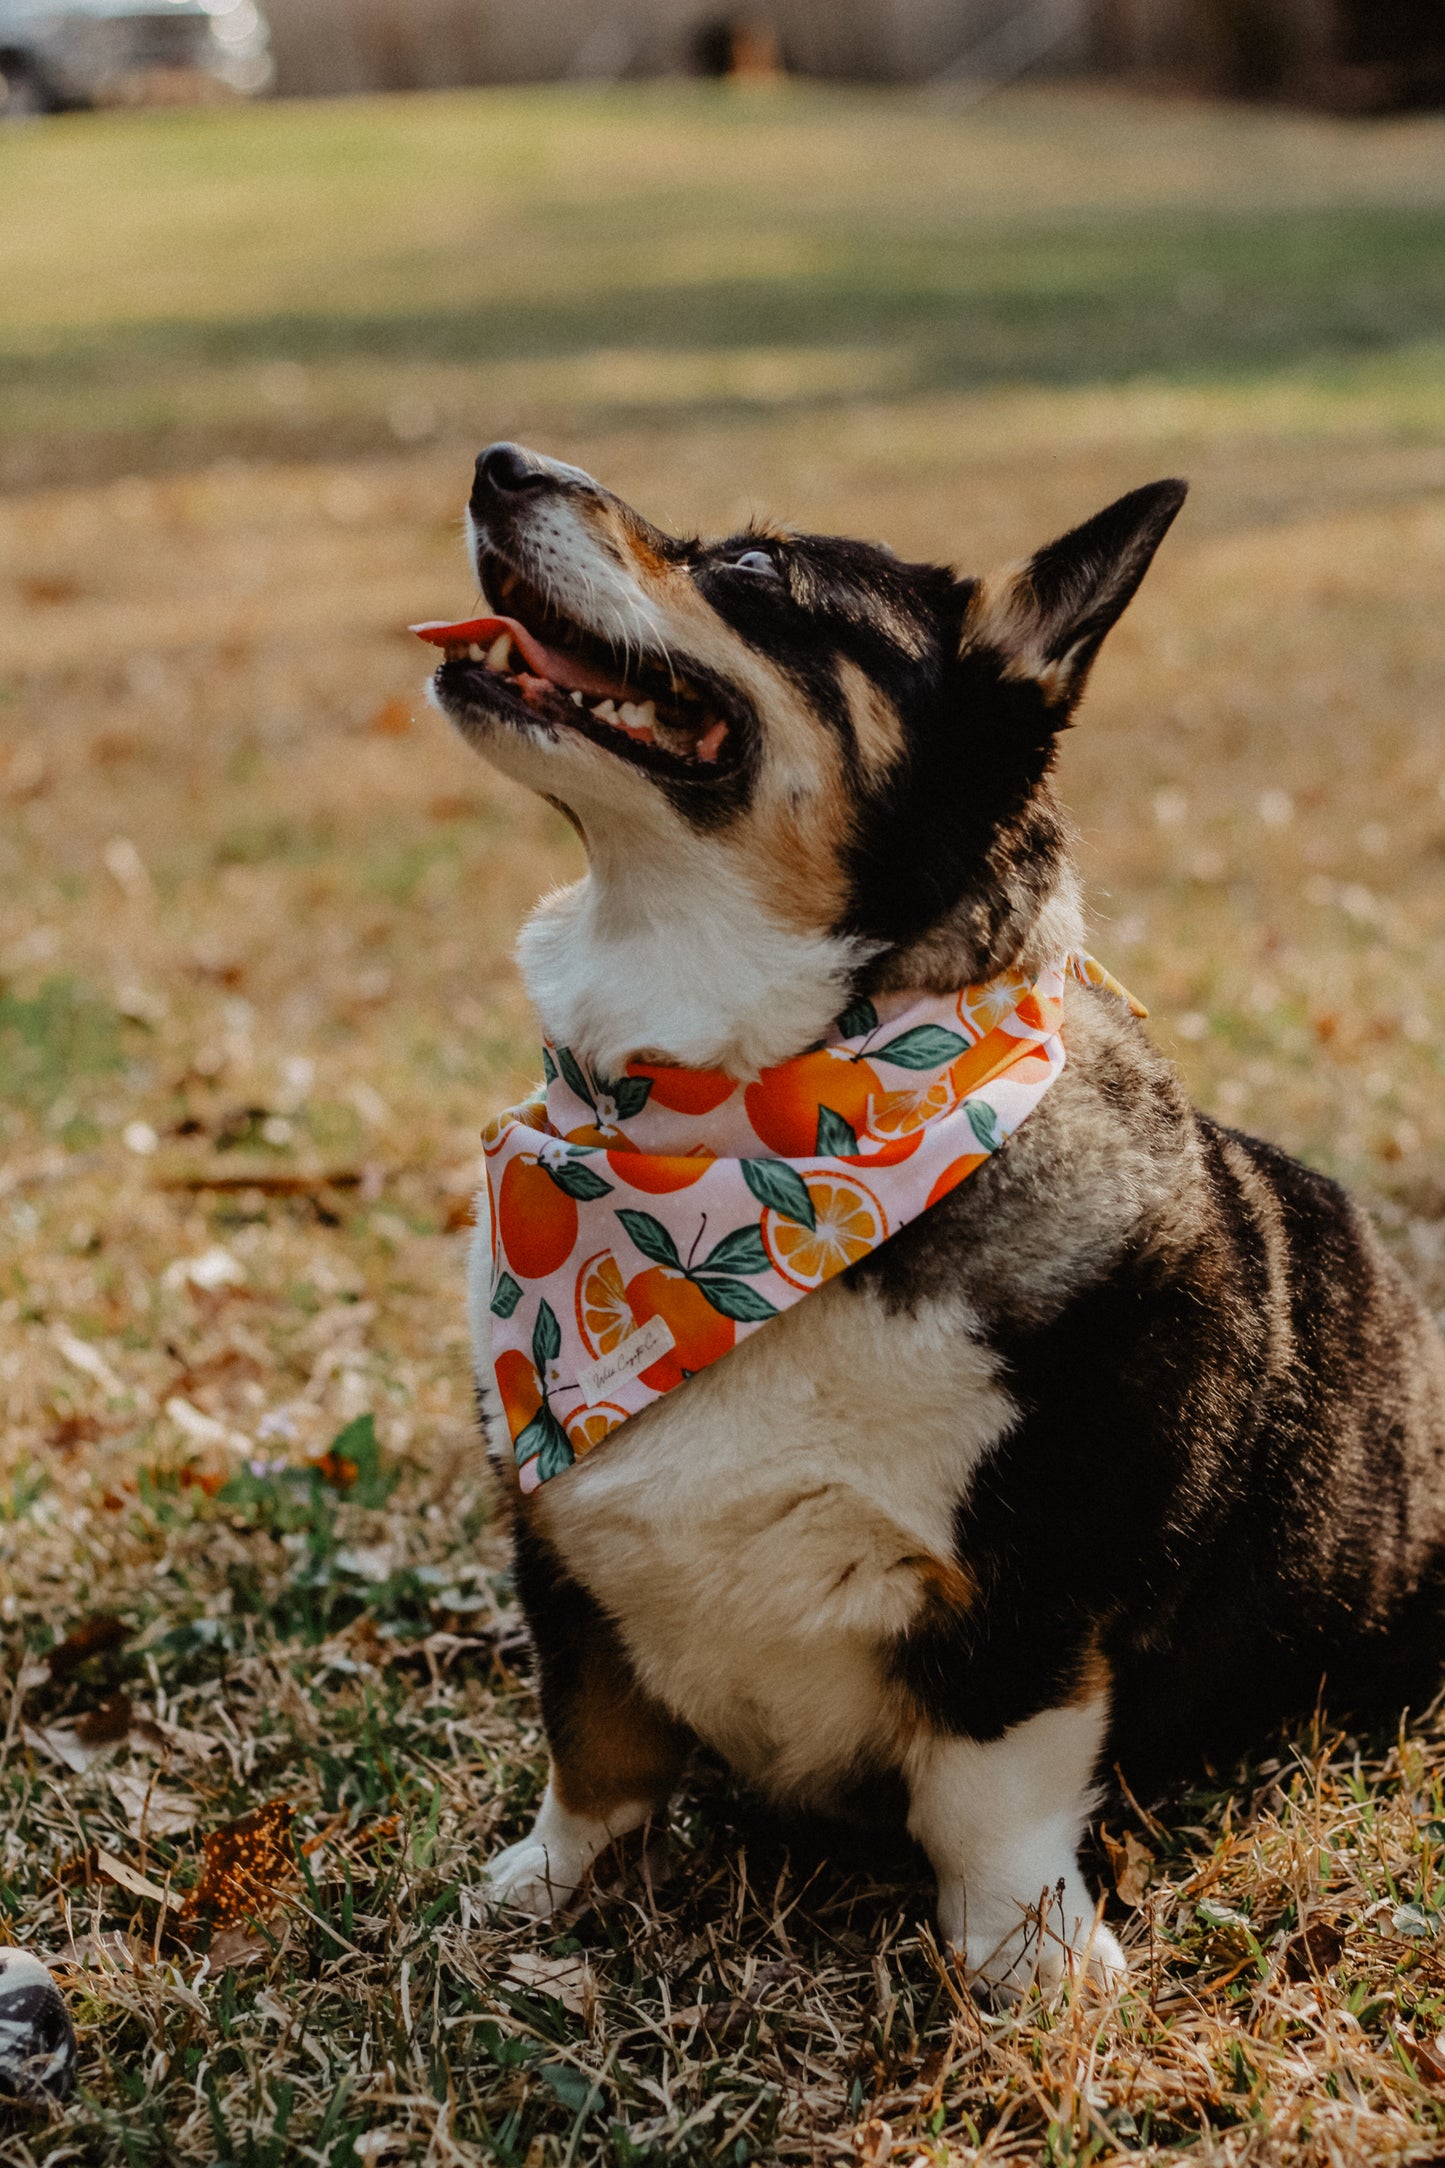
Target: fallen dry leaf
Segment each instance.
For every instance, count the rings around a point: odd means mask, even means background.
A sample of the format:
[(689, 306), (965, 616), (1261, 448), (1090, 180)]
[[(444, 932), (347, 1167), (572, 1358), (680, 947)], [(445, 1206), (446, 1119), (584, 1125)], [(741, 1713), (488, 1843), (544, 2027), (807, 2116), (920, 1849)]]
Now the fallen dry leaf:
[(199, 1801), (181, 1793), (164, 1788), (150, 1779), (126, 1773), (114, 1773), (109, 1780), (110, 1788), (122, 1807), (132, 1836), (168, 1837), (179, 1834), (193, 1827), (202, 1812)]
[(888, 2122), (876, 2117), (861, 2126), (855, 2135), (855, 2157), (859, 2168), (883, 2168), (883, 2164), (890, 2160), (893, 2150), (893, 2131)]
[(117, 1931), (90, 1932), (70, 1941), (53, 1951), (41, 1953), (42, 1960), (52, 1972), (63, 1974), (69, 1972), (136, 1972), (145, 1961), (145, 1954), (128, 1937)]
[(587, 2017), (596, 1999), (596, 1981), (586, 1957), (579, 1954), (550, 1957), (538, 1952), (519, 1950), (510, 1954), (505, 1982), (551, 1996), (576, 2015)]
[(1153, 1866), (1152, 1854), (1131, 1831), (1126, 1831), (1122, 1840), (1115, 1840), (1101, 1827), (1100, 1840), (1109, 1860), (1116, 1893), (1123, 1904), (1136, 1908), (1143, 1904)]
[(98, 1848), (95, 1855), (96, 1868), (100, 1873), (132, 1894), (146, 1898), (172, 1910), (182, 1910), (182, 1900), (106, 1851)]
[(203, 1759), (214, 1755), (222, 1745), (221, 1739), (216, 1735), (147, 1716), (135, 1718), (130, 1730), (129, 1741), (132, 1748), (160, 1754), (175, 1753), (188, 1758)]
[(21, 1725), (21, 1736), (26, 1745), (45, 1754), (76, 1774), (84, 1774), (107, 1748), (103, 1746), (89, 1746), (82, 1742), (74, 1729), (66, 1726), (39, 1726), (26, 1723)]
[(1330, 1973), (1344, 1954), (1345, 1935), (1341, 1926), (1333, 1920), (1316, 1919), (1290, 1940), (1284, 1952), (1284, 1967), (1287, 1978), (1301, 1982)]
[(279, 1931), (269, 1939), (261, 1930), (259, 1925), (226, 1927), (213, 1935), (207, 1954), (204, 1977), (215, 1977), (226, 1970), (238, 1970), (263, 1961), (273, 1954), (275, 1944), (280, 1938)]
[(294, 1811), (289, 1801), (277, 1799), (209, 1833), (203, 1841), (204, 1857), (200, 1877), (185, 1901), (183, 1916), (188, 1923), (208, 1924), (218, 1933), (267, 1911), (278, 1887), (294, 1873), (295, 1857), (290, 1832)]

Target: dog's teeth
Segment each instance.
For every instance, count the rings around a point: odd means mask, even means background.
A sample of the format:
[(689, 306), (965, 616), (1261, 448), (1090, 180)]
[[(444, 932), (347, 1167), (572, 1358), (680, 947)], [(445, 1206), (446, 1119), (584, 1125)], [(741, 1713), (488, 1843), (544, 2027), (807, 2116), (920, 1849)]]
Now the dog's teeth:
[(456, 663), (465, 658), (468, 652), (467, 647), (454, 643), (447, 645), (444, 651), (446, 663)]
[[(485, 661), (487, 669), (495, 674), (506, 673), (510, 663), (512, 643), (511, 634), (503, 633), (496, 638), (486, 652)], [(483, 659), (479, 648), (475, 657), (479, 661)]]
[(471, 643), (465, 650), (467, 659), (475, 663), (481, 663), (483, 659), (483, 650), (478, 643)]
[(619, 720), (615, 702), (609, 698), (593, 706), (591, 711), (595, 719), (615, 725)]
[(578, 690), (573, 690), (569, 696), (571, 703), (578, 708), (584, 708), (585, 704), (583, 694)]
[(695, 750), (695, 756), (698, 760), (709, 763), (715, 762), (722, 744), (727, 734), (727, 723), (720, 718), (714, 721), (699, 740)]
[(654, 702), (649, 700), (643, 703), (624, 702), (618, 711), (621, 724), (630, 731), (650, 738), (656, 725), (656, 711)]

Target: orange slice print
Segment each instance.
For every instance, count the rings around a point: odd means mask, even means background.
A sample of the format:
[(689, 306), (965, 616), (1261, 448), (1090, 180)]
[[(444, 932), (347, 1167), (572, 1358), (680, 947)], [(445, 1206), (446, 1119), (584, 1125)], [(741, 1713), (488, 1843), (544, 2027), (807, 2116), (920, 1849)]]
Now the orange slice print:
[(589, 1409), (581, 1409), (567, 1418), (564, 1426), (575, 1455), (579, 1458), (603, 1442), (619, 1424), (627, 1419), (627, 1411), (613, 1404), (602, 1402)]
[(977, 1038), (984, 1036), (1011, 1014), (1029, 989), (1030, 981), (1024, 973), (1012, 972), (975, 987), (966, 987), (959, 993), (957, 1006), (959, 1017)]
[(764, 1245), (777, 1272), (793, 1286), (811, 1290), (869, 1253), (889, 1233), (886, 1218), (874, 1194), (851, 1174), (831, 1173), (804, 1176), (817, 1222), (813, 1230), (768, 1208), (763, 1213), (761, 1228)]
[(603, 1250), (584, 1262), (576, 1279), (575, 1308), (579, 1331), (590, 1354), (595, 1358), (613, 1353), (635, 1329), (635, 1321), (627, 1297), (621, 1271), (612, 1252)]
[(957, 1100), (949, 1075), (945, 1073), (930, 1085), (910, 1090), (899, 1090), (876, 1095), (869, 1103), (867, 1133), (872, 1138), (891, 1140), (913, 1135), (938, 1115), (949, 1110)]

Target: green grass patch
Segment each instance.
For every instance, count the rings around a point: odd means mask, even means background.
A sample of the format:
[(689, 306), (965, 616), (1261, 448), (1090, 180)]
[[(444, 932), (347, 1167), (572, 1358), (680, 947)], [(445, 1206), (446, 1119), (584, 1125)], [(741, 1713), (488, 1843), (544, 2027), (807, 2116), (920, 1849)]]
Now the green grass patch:
[(1420, 123), (1335, 133), (1300, 158), (1299, 124), (1270, 117), (1133, 107), (1127, 133), (1117, 104), (1019, 95), (957, 120), (909, 101), (800, 91), (763, 103), (657, 88), (596, 92), (485, 93), (231, 113), (83, 118), (0, 147), (12, 216), (0, 249), (8, 308), (0, 345), (0, 449), (27, 475), (90, 455), (130, 464), (200, 458), (208, 449), (340, 451), (561, 415), (589, 420), (825, 404), (863, 392), (893, 396), (1023, 382), (1074, 386), (1150, 375), (1189, 382), (1289, 368), (1323, 374), (1414, 345), (1438, 379), (1445, 308), (1444, 182), (1425, 156)]

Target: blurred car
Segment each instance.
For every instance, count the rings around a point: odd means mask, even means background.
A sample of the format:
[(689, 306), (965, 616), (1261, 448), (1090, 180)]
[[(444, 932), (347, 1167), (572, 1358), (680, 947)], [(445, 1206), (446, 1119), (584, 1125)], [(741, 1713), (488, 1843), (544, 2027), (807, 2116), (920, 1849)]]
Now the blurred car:
[(270, 88), (274, 76), (269, 27), (253, 0), (97, 0), (0, 0), (0, 119), (89, 106), (257, 94)]

